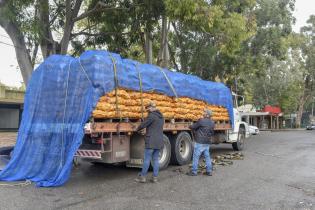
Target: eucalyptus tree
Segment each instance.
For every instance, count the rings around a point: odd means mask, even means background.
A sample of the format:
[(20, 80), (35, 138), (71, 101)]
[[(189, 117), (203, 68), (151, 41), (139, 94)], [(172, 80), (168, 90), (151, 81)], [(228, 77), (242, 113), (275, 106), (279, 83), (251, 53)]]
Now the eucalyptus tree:
[[(7, 33), (10, 37), (14, 45), (17, 59), (23, 78), (25, 84), (27, 84), (33, 69), (36, 57), (38, 56), (38, 49), (40, 49), (44, 59), (52, 54), (64, 54), (68, 53), (70, 43), (73, 39), (75, 44), (76, 39), (82, 32), (76, 32), (76, 28), (81, 28), (79, 26), (84, 24), (88, 17), (97, 14), (105, 13), (114, 10), (121, 10), (128, 11), (133, 5), (127, 8), (121, 5), (123, 1), (114, 1), (109, 3), (105, 1), (75, 0), (1, 0), (0, 5), (0, 25)], [(93, 30), (93, 26), (86, 29), (87, 30)]]

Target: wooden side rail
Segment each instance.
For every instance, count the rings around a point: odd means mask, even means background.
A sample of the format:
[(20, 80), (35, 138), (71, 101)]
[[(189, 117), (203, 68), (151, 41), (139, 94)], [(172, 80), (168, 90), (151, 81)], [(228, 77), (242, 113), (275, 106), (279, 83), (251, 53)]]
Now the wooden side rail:
[[(95, 122), (90, 124), (90, 133), (107, 132), (134, 132), (140, 123), (141, 122)], [(164, 131), (179, 131), (190, 130), (189, 128), (190, 122), (182, 122), (168, 123), (168, 122), (164, 124)], [(215, 130), (227, 130), (231, 129), (231, 125), (228, 123), (221, 122), (223, 123), (216, 123), (215, 128)]]

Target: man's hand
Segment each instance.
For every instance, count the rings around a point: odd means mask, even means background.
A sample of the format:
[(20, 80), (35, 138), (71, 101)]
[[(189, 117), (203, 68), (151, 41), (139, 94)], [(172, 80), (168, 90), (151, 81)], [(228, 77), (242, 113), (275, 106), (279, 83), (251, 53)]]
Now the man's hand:
[(133, 131), (136, 131), (137, 127), (138, 126), (130, 122), (131, 127)]
[(193, 130), (192, 125), (195, 123), (191, 122), (190, 121), (188, 128), (189, 126), (189, 129)]
[(145, 135), (146, 131), (146, 129), (141, 129), (143, 130), (138, 131), (139, 134), (144, 135)]

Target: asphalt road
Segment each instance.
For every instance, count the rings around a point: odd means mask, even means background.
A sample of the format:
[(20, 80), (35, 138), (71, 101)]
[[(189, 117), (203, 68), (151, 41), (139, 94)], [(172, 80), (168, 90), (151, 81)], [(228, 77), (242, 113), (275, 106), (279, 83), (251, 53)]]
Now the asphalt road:
[[(243, 209), (315, 209), (315, 155), (314, 151), (315, 143), (315, 131), (291, 131), (287, 132), (260, 133), (260, 135), (251, 137), (246, 143), (246, 148), (243, 153), (245, 160), (235, 160), (232, 166), (217, 166), (213, 177), (202, 176), (188, 177), (182, 171), (187, 171), (188, 167), (172, 166), (160, 173), (160, 180), (158, 184), (147, 183), (143, 184), (138, 184), (133, 181), (139, 169), (132, 169), (119, 166), (97, 166), (86, 163), (82, 163), (78, 168), (74, 168), (70, 180), (65, 186), (56, 188), (37, 188), (32, 185), (24, 186), (0, 186), (0, 209), (133, 209), (137, 210), (148, 209)], [(212, 156), (221, 153), (231, 152), (231, 145), (212, 146)]]

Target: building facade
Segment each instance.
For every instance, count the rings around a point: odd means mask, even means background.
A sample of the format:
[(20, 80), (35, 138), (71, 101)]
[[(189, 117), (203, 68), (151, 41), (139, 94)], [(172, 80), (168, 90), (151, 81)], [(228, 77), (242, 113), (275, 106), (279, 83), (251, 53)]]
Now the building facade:
[(18, 130), (22, 115), (23, 109), (24, 100), (24, 96), (25, 92), (20, 90), (16, 90), (2, 85), (0, 85), (0, 131), (14, 131)]

